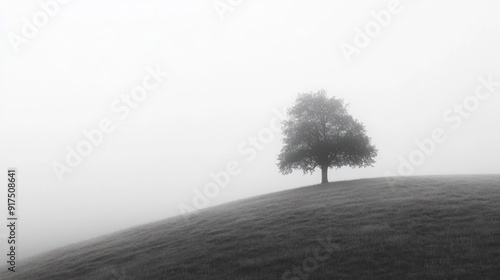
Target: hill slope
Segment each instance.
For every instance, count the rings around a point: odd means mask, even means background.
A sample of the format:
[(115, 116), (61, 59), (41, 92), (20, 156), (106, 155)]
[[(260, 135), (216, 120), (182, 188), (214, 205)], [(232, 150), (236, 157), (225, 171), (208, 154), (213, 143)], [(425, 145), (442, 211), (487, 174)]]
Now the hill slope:
[(392, 192), (383, 178), (333, 183), (302, 188), (258, 197), (211, 208), (187, 220), (181, 217), (169, 219), (54, 251), (32, 259), (19, 267), (14, 277), (2, 267), (0, 279), (117, 279), (294, 279), (500, 279), (500, 176), (457, 176), (413, 177), (398, 182)]

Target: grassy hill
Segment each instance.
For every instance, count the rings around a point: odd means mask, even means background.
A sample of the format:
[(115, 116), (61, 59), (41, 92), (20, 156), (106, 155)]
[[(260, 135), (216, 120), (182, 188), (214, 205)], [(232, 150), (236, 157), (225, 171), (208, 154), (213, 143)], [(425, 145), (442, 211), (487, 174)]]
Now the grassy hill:
[(19, 266), (14, 276), (2, 267), (0, 279), (101, 279), (105, 280), (154, 279), (232, 279), (417, 279), (500, 279), (500, 175), (485, 176), (450, 176), (412, 177), (396, 183), (392, 191), (383, 178), (341, 182), (301, 188), (257, 197), (211, 208), (186, 220), (182, 216), (150, 224), (61, 249), (33, 258)]

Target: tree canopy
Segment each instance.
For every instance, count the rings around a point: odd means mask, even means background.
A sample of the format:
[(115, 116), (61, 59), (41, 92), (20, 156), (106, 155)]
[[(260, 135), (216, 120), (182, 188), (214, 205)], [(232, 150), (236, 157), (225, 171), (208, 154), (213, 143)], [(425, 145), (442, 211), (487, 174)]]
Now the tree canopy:
[(322, 183), (328, 183), (327, 173), (329, 168), (339, 168), (343, 166), (358, 167), (370, 166), (374, 163), (377, 152), (366, 132), (364, 125), (352, 117), (347, 110), (347, 106), (342, 99), (338, 99), (334, 97), (329, 98), (323, 89), (318, 92), (299, 94), (294, 105), (288, 111), (288, 119), (282, 122), (282, 128), (284, 136), (283, 142), (284, 145), (278, 158), (278, 166), (282, 174), (289, 174), (295, 169), (301, 170), (305, 173), (313, 173), (316, 168), (320, 167), (322, 171)]

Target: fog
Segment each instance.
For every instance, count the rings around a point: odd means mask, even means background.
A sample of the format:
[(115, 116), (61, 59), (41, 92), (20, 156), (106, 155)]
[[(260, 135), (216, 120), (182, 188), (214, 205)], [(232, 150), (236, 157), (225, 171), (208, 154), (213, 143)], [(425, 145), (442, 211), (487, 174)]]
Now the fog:
[[(349, 105), (349, 112), (366, 126), (367, 133), (379, 151), (375, 166), (366, 168), (330, 170), (329, 181), (403, 175), (465, 174), (498, 174), (500, 131), (500, 52), (498, 2), (492, 1), (379, 1), (235, 1), (229, 10), (222, 10), (211, 1), (69, 1), (52, 8), (48, 23), (27, 33), (32, 39), (21, 34), (36, 13), (44, 10), (38, 1), (2, 1), (0, 5), (0, 166), (4, 173), (12, 166), (18, 169), (19, 257), (25, 258), (45, 251), (119, 230), (181, 214), (182, 209), (194, 208), (193, 199), (210, 183), (218, 184), (218, 192), (205, 200), (204, 208), (240, 199), (320, 183), (320, 171), (304, 175), (300, 170), (285, 176), (278, 172), (277, 157), (282, 146), (279, 124), (299, 93), (326, 90), (329, 96), (343, 98)], [(365, 28), (380, 10), (394, 10), (384, 26), (361, 47), (355, 46)], [(91, 149), (74, 167), (68, 165), (67, 158), (92, 132), (96, 133)], [(2, 221), (6, 218), (6, 191), (2, 191), (0, 202)], [(3, 255), (7, 244), (2, 240), (0, 251)]]

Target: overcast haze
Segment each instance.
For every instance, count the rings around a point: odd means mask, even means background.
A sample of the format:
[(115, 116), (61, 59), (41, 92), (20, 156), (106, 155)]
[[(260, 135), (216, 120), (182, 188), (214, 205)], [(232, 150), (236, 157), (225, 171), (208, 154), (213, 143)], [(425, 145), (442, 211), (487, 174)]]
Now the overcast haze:
[[(0, 165), (3, 173), (11, 166), (19, 169), (19, 253), (22, 258), (64, 245), (179, 214), (179, 204), (192, 205), (194, 187), (200, 190), (212, 180), (209, 173), (223, 170), (230, 161), (238, 161), (241, 171), (220, 194), (210, 200), (210, 206), (257, 195), (320, 183), (320, 172), (305, 175), (298, 171), (286, 176), (279, 174), (276, 162), (282, 145), (280, 132), (250, 159), (249, 137), (255, 137), (286, 108), (293, 104), (297, 94), (325, 89), (329, 96), (343, 98), (349, 105), (349, 112), (366, 126), (367, 133), (379, 151), (375, 166), (369, 168), (330, 170), (330, 181), (386, 176), (388, 171), (397, 175), (401, 156), (406, 158), (417, 149), (415, 141), (430, 137), (435, 129), (441, 128), (448, 138), (412, 174), (498, 174), (500, 131), (500, 86), (458, 125), (457, 113), (447, 113), (456, 120), (445, 120), (442, 115), (474, 93), (482, 77), (500, 81), (500, 23), (498, 1), (401, 1), (401, 9), (370, 43), (348, 62), (339, 45), (343, 42), (353, 45), (357, 28), (362, 28), (373, 19), (371, 12), (385, 9), (390, 1), (243, 1), (221, 19), (210, 1), (70, 1), (16, 53), (9, 39), (9, 33), (21, 33), (24, 17), (30, 18), (41, 9), (38, 1), (0, 1), (0, 8)], [(113, 121), (114, 130), (70, 173), (64, 173), (62, 183), (53, 170), (54, 161), (64, 163), (68, 146), (74, 148), (83, 138), (82, 129), (96, 129), (105, 117)], [(148, 70), (158, 68), (170, 75), (124, 118), (113, 109), (113, 102), (141, 84)], [(2, 197), (0, 209), (7, 209)]]

